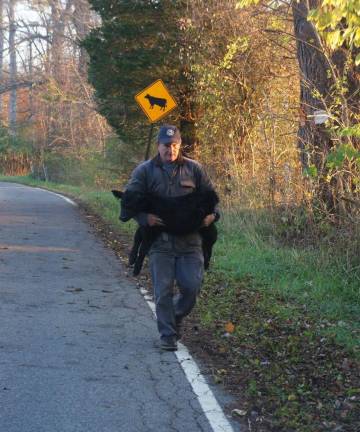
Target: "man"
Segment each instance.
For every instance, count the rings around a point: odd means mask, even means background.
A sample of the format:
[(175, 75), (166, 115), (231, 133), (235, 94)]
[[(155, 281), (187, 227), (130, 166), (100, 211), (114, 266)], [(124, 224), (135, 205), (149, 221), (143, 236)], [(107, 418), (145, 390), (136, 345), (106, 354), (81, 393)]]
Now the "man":
[[(149, 258), (151, 275), (154, 291), (158, 329), (160, 334), (160, 345), (163, 350), (172, 351), (177, 350), (177, 341), (180, 337), (180, 327), (182, 319), (190, 313), (196, 302), (196, 297), (199, 292), (203, 278), (204, 262), (200, 234), (195, 232), (182, 236), (177, 236), (164, 232), (155, 241), (150, 249)], [(193, 192), (213, 189), (212, 184), (198, 162), (185, 157), (181, 153), (181, 136), (177, 126), (166, 125), (161, 127), (158, 136), (158, 155), (151, 160), (145, 161), (134, 170), (126, 189), (135, 192), (151, 193), (160, 196), (169, 197), (179, 196)], [(135, 218), (140, 225), (163, 226), (163, 222), (158, 215), (141, 213)], [(208, 226), (220, 217), (217, 209), (215, 213), (207, 215), (203, 221), (203, 226)], [(175, 297), (173, 291), (176, 280), (179, 292)]]

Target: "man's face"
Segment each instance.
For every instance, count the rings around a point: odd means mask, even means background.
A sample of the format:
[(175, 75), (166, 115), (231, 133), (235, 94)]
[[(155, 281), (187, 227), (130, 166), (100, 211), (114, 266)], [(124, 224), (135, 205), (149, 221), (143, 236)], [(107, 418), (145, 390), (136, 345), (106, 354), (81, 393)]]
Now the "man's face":
[(158, 149), (162, 162), (166, 163), (170, 163), (175, 161), (178, 157), (180, 149), (180, 143), (171, 143), (167, 144), (158, 144)]

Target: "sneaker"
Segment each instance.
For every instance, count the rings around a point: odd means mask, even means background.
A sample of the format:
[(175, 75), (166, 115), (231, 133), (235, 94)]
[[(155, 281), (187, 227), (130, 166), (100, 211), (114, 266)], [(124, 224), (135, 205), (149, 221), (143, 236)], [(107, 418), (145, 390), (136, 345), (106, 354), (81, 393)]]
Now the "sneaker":
[(165, 351), (176, 351), (177, 349), (177, 343), (174, 337), (168, 337), (166, 338), (162, 338), (160, 344), (160, 348)]

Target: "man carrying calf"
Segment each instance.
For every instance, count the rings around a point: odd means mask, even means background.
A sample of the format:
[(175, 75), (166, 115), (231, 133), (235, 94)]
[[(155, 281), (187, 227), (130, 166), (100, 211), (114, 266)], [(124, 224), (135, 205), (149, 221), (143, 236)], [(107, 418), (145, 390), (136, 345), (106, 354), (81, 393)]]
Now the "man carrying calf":
[[(149, 254), (150, 268), (154, 292), (158, 328), (160, 335), (162, 349), (172, 351), (177, 349), (177, 341), (180, 337), (180, 327), (182, 319), (189, 314), (195, 305), (197, 295), (200, 289), (203, 277), (204, 261), (200, 234), (196, 231), (185, 235), (176, 235), (170, 234), (165, 231), (154, 241)], [(138, 192), (166, 197), (172, 197), (181, 196), (195, 191), (202, 191), (213, 190), (213, 186), (199, 163), (183, 156), (180, 151), (181, 143), (180, 131), (175, 126), (167, 125), (161, 128), (158, 137), (158, 155), (153, 159), (140, 164), (133, 172), (130, 180), (126, 188), (127, 191)], [(139, 224), (145, 226), (164, 226), (164, 222), (155, 214), (140, 213), (135, 217)], [(214, 213), (208, 214), (203, 221), (203, 226), (208, 226), (219, 218), (219, 212), (215, 209)], [(175, 280), (180, 292), (175, 297), (173, 292)]]

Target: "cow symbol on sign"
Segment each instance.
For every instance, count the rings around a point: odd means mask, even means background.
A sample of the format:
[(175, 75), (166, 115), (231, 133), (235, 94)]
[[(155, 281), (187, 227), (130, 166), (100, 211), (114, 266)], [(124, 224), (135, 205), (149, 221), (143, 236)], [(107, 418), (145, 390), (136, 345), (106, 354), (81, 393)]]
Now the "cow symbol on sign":
[(149, 95), (151, 94), (145, 94), (147, 95), (143, 97), (149, 100), (150, 105), (150, 109), (153, 109), (155, 105), (159, 106), (161, 108), (159, 109), (163, 111), (166, 109), (167, 105), (167, 100), (163, 98), (159, 98)]
[(177, 105), (176, 101), (171, 95), (162, 80), (159, 79), (138, 93), (135, 97), (136, 102), (137, 102), (150, 121), (152, 123), (156, 122), (162, 118), (168, 115)]

